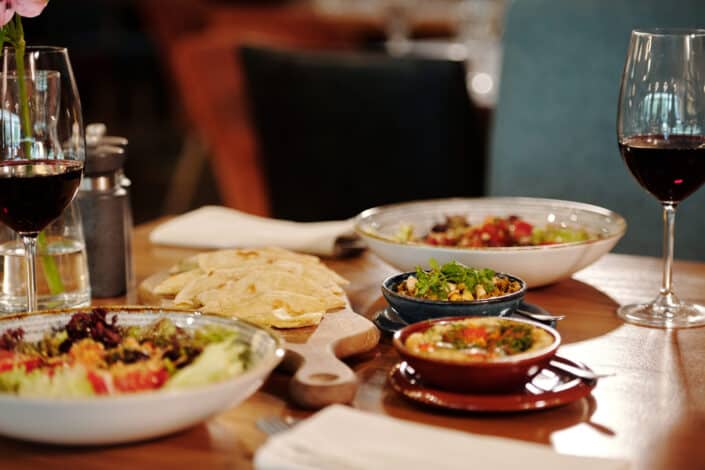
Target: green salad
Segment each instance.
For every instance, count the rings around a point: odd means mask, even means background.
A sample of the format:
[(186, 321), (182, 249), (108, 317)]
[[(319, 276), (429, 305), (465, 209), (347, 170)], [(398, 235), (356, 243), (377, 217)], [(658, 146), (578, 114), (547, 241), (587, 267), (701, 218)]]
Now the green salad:
[(191, 332), (181, 328), (164, 316), (145, 326), (122, 326), (117, 324), (115, 315), (109, 320), (104, 309), (95, 309), (89, 312), (74, 314), (65, 326), (49, 332), (39, 341), (25, 341), (23, 329), (9, 329), (0, 334), (0, 392), (37, 397), (66, 398), (127, 394), (151, 390), (188, 388), (218, 382), (242, 373), (250, 364), (249, 346), (237, 340), (237, 331), (217, 326), (206, 326)]

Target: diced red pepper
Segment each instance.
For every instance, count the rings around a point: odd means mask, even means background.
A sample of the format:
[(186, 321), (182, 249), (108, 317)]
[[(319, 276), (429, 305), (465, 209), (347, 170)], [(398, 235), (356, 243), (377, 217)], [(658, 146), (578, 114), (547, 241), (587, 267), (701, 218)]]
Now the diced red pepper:
[(532, 225), (524, 221), (519, 220), (513, 224), (513, 234), (515, 239), (518, 239), (531, 236), (533, 229)]
[(5, 360), (0, 360), (0, 372), (4, 372), (13, 369), (15, 364), (13, 359), (7, 359)]
[(35, 358), (29, 358), (20, 362), (20, 365), (24, 366), (26, 372), (30, 372), (35, 369), (41, 366), (42, 364), (42, 359), (38, 357), (33, 357)]
[(469, 342), (478, 339), (487, 337), (487, 330), (483, 327), (469, 327), (463, 329), (462, 333), (465, 340)]
[(155, 371), (143, 369), (133, 370), (127, 372), (123, 374), (114, 376), (113, 381), (116, 390), (123, 392), (132, 392), (144, 390), (148, 390), (160, 388), (168, 379), (169, 375), (166, 369), (163, 368)]
[(106, 383), (103, 377), (93, 371), (87, 371), (87, 378), (91, 384), (93, 390), (97, 395), (101, 395), (108, 394), (108, 388)]
[(26, 357), (15, 353), (9, 352), (9, 354), (2, 354), (0, 357), (0, 372), (11, 370), (16, 367), (24, 367), (27, 372), (30, 372), (42, 364), (41, 358), (37, 357)]

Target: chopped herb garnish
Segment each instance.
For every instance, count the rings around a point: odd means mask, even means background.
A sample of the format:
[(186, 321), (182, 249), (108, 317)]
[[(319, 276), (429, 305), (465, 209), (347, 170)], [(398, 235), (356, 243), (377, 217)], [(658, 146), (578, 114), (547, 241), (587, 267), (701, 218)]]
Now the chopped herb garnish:
[(468, 301), (504, 295), (518, 290), (522, 287), (519, 282), (510, 280), (505, 277), (499, 276), (491, 269), (486, 268), (482, 269), (468, 267), (456, 261), (446, 263), (441, 266), (435, 259), (429, 259), (430, 269), (426, 270), (418, 266), (414, 275), (401, 282), (396, 288), (397, 293), (432, 300)]

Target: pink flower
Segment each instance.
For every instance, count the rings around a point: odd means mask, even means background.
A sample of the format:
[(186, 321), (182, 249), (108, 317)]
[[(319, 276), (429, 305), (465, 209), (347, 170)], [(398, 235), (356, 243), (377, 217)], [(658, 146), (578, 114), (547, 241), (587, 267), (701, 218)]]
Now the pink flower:
[(49, 0), (0, 0), (0, 25), (5, 25), (10, 21), (15, 13), (24, 17), (35, 17), (39, 15), (47, 5)]

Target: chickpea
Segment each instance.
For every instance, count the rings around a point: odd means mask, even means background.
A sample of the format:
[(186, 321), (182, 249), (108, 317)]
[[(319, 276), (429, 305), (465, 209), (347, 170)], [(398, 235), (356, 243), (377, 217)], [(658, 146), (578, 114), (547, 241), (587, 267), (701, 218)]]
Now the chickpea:
[(417, 281), (416, 277), (412, 276), (408, 276), (406, 280), (406, 287), (407, 291), (413, 295), (416, 291), (416, 287)]

